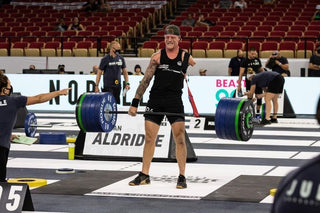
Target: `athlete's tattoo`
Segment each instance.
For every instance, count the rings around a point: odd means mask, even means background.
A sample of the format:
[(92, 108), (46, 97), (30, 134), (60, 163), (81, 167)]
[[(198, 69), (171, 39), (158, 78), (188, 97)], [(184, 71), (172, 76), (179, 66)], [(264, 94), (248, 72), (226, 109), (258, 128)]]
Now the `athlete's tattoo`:
[(141, 99), (146, 90), (150, 83), (155, 72), (157, 65), (155, 58), (151, 59), (149, 66), (148, 66), (145, 74), (144, 77), (140, 83), (140, 84), (137, 89), (135, 96), (135, 98), (140, 99)]

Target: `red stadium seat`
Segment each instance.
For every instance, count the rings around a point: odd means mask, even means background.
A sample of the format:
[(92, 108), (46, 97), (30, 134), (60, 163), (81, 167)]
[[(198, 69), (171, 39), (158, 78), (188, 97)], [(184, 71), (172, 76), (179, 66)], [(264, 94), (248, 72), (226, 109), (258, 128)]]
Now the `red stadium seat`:
[(277, 25), (277, 20), (272, 20), (266, 19), (268, 20), (263, 21), (262, 26), (265, 25), (273, 26)]
[(119, 25), (121, 26), (116, 26), (116, 30), (122, 30), (126, 35), (128, 33), (131, 27), (132, 26), (126, 25)]
[(195, 26), (194, 28), (193, 26), (193, 31), (199, 31), (203, 32), (208, 31), (209, 28), (206, 26)]
[(180, 26), (180, 30), (183, 31), (189, 31), (187, 32), (193, 31), (193, 27), (191, 26)]
[(220, 41), (229, 42), (231, 38), (231, 37), (235, 36), (235, 33), (237, 32), (231, 31), (224, 31), (220, 33), (219, 37), (222, 37), (220, 38), (215, 39), (216, 41)]
[(269, 36), (269, 31), (257, 31), (253, 32), (251, 39), (252, 38), (254, 38), (254, 41), (263, 42), (265, 41), (265, 38)]
[(85, 49), (88, 49), (92, 47), (93, 43), (90, 41), (79, 41), (76, 46), (77, 50), (79, 48)]
[(319, 31), (313, 31), (309, 30), (304, 32), (304, 37), (318, 38), (319, 34)]
[(44, 47), (45, 45), (45, 43), (43, 42), (33, 42), (29, 44), (29, 48), (32, 49), (30, 48), (35, 48), (40, 49)]
[(7, 42), (0, 42), (0, 49), (9, 49), (9, 43)]
[(246, 25), (249, 25), (260, 26), (262, 22), (260, 21), (255, 21), (254, 20), (246, 22)]
[(64, 42), (63, 42), (62, 46), (63, 44), (63, 49), (71, 49), (72, 51), (73, 47), (74, 49), (77, 43), (74, 41), (66, 41)]
[(209, 45), (209, 49), (216, 49), (225, 50), (226, 43), (222, 41), (212, 41), (214, 42), (210, 42)]
[(208, 47), (208, 42), (204, 41), (195, 41), (197, 42), (193, 42), (192, 45), (192, 49), (202, 49), (206, 50)]
[(50, 41), (52, 42), (47, 42), (45, 43), (45, 47), (43, 48), (50, 49), (56, 49), (60, 48), (60, 42), (54, 41)]
[(252, 32), (256, 30), (256, 26), (254, 25), (246, 25), (241, 27), (241, 31), (247, 30), (252, 31)]
[(209, 27), (209, 31), (215, 31), (220, 33), (220, 32), (224, 31), (224, 26), (214, 25), (216, 26), (211, 26)]
[(189, 52), (190, 52), (191, 44), (191, 42), (189, 41), (180, 41), (179, 46), (180, 48), (185, 50)]
[(13, 48), (22, 48), (23, 49), (28, 47), (29, 43), (27, 42), (15, 42), (12, 47)]
[(164, 49), (165, 47), (165, 43), (166, 42), (163, 41), (159, 42), (158, 50), (159, 49)]
[(100, 30), (103, 31), (111, 31), (116, 29), (116, 26), (114, 25), (104, 25), (100, 27)]
[(304, 32), (306, 30), (306, 26), (302, 25), (294, 25), (290, 27), (290, 31), (288, 32), (293, 31), (299, 31)]
[(315, 48), (315, 43), (311, 41), (306, 41), (308, 42), (303, 41), (301, 41), (297, 43), (297, 50), (309, 50), (313, 51)]
[(311, 25), (307, 27), (307, 30), (310, 31), (319, 31), (320, 30), (320, 26), (318, 25)]
[(270, 41), (276, 41), (278, 42), (282, 41), (283, 37), (285, 37), (286, 33), (285, 31), (273, 31), (269, 33), (269, 37), (271, 37), (267, 40)]
[(259, 54), (261, 47), (261, 43), (259, 42), (253, 41), (249, 41), (248, 44), (245, 44), (245, 50), (248, 49), (248, 50), (253, 47), (254, 48), (256, 49)]
[(266, 51), (268, 50), (273, 51), (278, 50), (278, 42), (272, 41), (266, 41), (262, 43), (261, 46), (261, 51)]
[(77, 35), (77, 31), (73, 30), (68, 30), (70, 31), (64, 31), (62, 34), (62, 35), (67, 37), (76, 36)]
[(225, 31), (231, 31), (238, 32), (240, 30), (240, 26), (238, 25), (230, 25), (225, 27)]
[(143, 44), (142, 48), (150, 48), (156, 50), (158, 47), (158, 42), (156, 41), (145, 41)]
[(284, 32), (289, 31), (289, 26), (285, 25), (277, 25), (273, 27), (273, 30), (276, 31), (286, 31)]
[(226, 49), (230, 50), (233, 49), (231, 50), (243, 49), (243, 44), (242, 42), (230, 41), (232, 42), (228, 42), (226, 45)]
[(187, 33), (187, 37), (193, 37), (198, 38), (202, 36), (203, 34), (203, 32), (201, 31), (191, 31)]
[(283, 41), (279, 43), (279, 50), (291, 50), (295, 51), (296, 49), (296, 43), (292, 41)]
[(295, 56), (296, 48), (296, 43), (293, 41), (283, 41), (279, 43), (279, 48), (280, 52), (286, 51), (286, 53), (291, 54), (289, 55), (293, 57)]
[(273, 30), (273, 26), (271, 25), (262, 25), (257, 27), (257, 31), (267, 31), (271, 32)]
[(50, 37), (51, 37), (52, 41), (60, 41), (61, 40), (60, 36), (61, 38), (61, 32), (59, 31), (49, 31), (48, 33), (47, 31), (47, 36)]
[(92, 32), (99, 31), (100, 30), (100, 26), (94, 25), (88, 25), (90, 26), (86, 26), (86, 31), (91, 31)]
[(13, 26), (12, 28), (11, 26), (11, 31), (17, 32), (20, 31), (25, 31), (25, 27), (23, 26)]
[(202, 37), (197, 39), (199, 40), (197, 41), (204, 41), (209, 42), (213, 41), (214, 38), (218, 36), (219, 36), (219, 32), (213, 31), (206, 31), (208, 32), (204, 32)]

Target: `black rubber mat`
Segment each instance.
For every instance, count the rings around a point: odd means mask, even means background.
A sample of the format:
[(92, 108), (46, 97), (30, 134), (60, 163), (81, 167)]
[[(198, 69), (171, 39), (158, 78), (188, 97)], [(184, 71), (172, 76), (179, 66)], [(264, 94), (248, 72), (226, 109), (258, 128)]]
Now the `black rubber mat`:
[(76, 195), (82, 195), (86, 194), (103, 187), (137, 174), (139, 172), (117, 171), (85, 171), (72, 176), (72, 177), (64, 179), (54, 183), (41, 187), (35, 189), (30, 192), (33, 194), (53, 194)]
[(282, 177), (272, 176), (257, 176), (241, 175), (208, 195), (201, 199), (206, 200), (232, 201), (247, 202), (259, 202), (269, 195), (271, 189), (277, 187)]

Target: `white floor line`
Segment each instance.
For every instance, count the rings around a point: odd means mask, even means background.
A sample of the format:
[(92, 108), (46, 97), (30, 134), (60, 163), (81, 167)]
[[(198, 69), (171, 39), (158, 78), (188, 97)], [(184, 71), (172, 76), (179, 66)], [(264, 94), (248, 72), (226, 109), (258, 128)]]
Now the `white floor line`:
[[(243, 145), (244, 147), (247, 145), (262, 145), (281, 146), (310, 146), (316, 141), (312, 140), (295, 140), (275, 139), (267, 139), (269, 140), (263, 139), (251, 139), (248, 141), (241, 141), (227, 140), (216, 138), (191, 137), (190, 139), (191, 143), (215, 144), (237, 145)], [(319, 141), (319, 145), (320, 147), (320, 143)]]
[(217, 149), (218, 150), (210, 149), (212, 150), (204, 149), (196, 149), (194, 150), (197, 156), (216, 157), (237, 157), (252, 158), (256, 158), (277, 159), (287, 159), (297, 153), (298, 152), (286, 151), (273, 151), (253, 150), (237, 150)]

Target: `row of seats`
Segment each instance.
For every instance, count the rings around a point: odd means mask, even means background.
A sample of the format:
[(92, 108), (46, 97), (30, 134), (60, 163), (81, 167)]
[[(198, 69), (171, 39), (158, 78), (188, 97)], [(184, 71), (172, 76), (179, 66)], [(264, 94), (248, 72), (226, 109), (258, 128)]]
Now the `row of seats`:
[[(244, 50), (251, 47), (255, 47), (261, 57), (264, 58), (269, 57), (273, 51), (278, 50), (287, 58), (305, 58), (305, 49), (306, 51), (306, 57), (310, 57), (315, 49), (315, 44), (316, 40), (313, 41), (301, 41), (297, 43), (290, 41), (275, 42), (277, 41), (267, 41), (263, 42), (249, 41), (248, 43), (238, 42), (232, 42), (216, 41), (212, 42), (200, 41), (193, 42), (187, 41), (181, 41), (179, 44), (180, 48), (192, 53), (193, 56), (197, 58), (214, 57), (226, 57), (228, 58), (236, 56), (236, 52), (239, 48)], [(146, 41), (143, 45), (139, 50), (139, 57), (149, 57), (156, 51), (165, 47), (164, 41), (159, 42), (155, 41)]]
[(131, 35), (128, 30), (128, 34), (118, 28), (118, 30), (107, 30), (93, 31), (95, 32), (89, 31), (78, 31), (80, 32), (72, 31), (67, 31), (63, 32), (57, 31), (33, 31), (35, 32), (27, 31), (18, 31), (20, 32), (8, 31), (0, 32), (0, 42), (9, 42), (9, 40), (14, 43), (14, 42), (23, 41), (29, 42), (40, 41), (46, 42), (47, 41), (61, 41), (61, 37), (63, 37), (65, 41), (82, 41), (86, 40), (93, 41), (97, 40), (97, 37), (113, 37), (111, 38), (120, 37), (125, 37)]
[[(237, 49), (244, 49), (252, 47), (256, 48), (261, 57), (269, 57), (270, 53), (275, 50), (280, 50), (283, 55), (289, 58), (304, 58), (305, 48), (307, 51), (307, 57), (310, 57), (315, 47), (315, 42), (309, 41), (305, 42), (303, 41), (298, 43), (287, 41), (289, 42), (257, 42), (251, 41), (247, 44), (240, 42), (228, 42), (228, 43), (221, 41), (209, 42), (200, 41), (198, 42), (180, 41), (180, 47), (191, 53), (195, 57), (227, 57), (227, 58), (235, 56)], [(0, 42), (0, 56), (8, 56), (9, 50), (11, 56), (61, 56), (63, 52), (63, 56), (93, 56), (91, 57), (97, 56), (97, 52), (98, 42), (82, 41), (77, 42), (73, 41), (67, 42), (63, 42), (63, 47), (61, 43), (62, 42), (55, 41), (51, 42), (19, 42), (13, 43), (9, 49), (9, 44), (5, 42)], [(149, 41), (144, 43), (144, 46), (139, 51), (139, 57), (149, 57), (159, 49), (163, 49), (165, 45), (164, 42)], [(102, 41), (101, 46), (101, 52), (106, 52), (108, 43), (107, 41)]]
[[(84, 41), (74, 42), (76, 41), (63, 42), (63, 43), (56, 41), (52, 41), (50, 42), (30, 42), (32, 43), (24, 42), (17, 42), (13, 44), (11, 48), (9, 48), (9, 44), (5, 42), (0, 42), (0, 56), (8, 56), (10, 50), (10, 56), (32, 56), (36, 57), (41, 56), (51, 57), (60, 56), (67, 56), (86, 57), (90, 56), (91, 57), (97, 57), (98, 42)], [(109, 42), (107, 41), (101, 41), (100, 46), (100, 52), (98, 56), (102, 56), (107, 50)]]
[[(290, 8), (290, 7), (298, 5), (305, 6), (305, 4), (311, 4), (315, 2), (314, 0), (282, 0), (275, 3), (278, 5), (285, 5)], [(193, 4), (193, 6), (199, 6), (199, 7), (212, 5), (217, 4), (221, 0), (197, 0), (196, 3)], [(273, 6), (274, 4), (269, 5), (263, 4), (263, 0), (249, 0), (251, 1), (246, 1), (249, 7), (250, 6), (255, 6), (258, 8), (263, 8)]]
[[(215, 40), (216, 41), (221, 40), (226, 41), (233, 40), (237, 40), (245, 42), (247, 38), (253, 38), (260, 41), (271, 40), (275, 40), (277, 41), (290, 39), (296, 41), (302, 40), (306, 38), (318, 38), (319, 34), (319, 30), (311, 30), (303, 32), (298, 30), (286, 31), (282, 31), (276, 30), (272, 31), (262, 30), (253, 31), (247, 30), (243, 30), (238, 32), (229, 30), (231, 31), (224, 31), (220, 32), (216, 31), (205, 31), (207, 32), (199, 31), (181, 31), (182, 38), (191, 38), (195, 41), (211, 41)], [(150, 40), (159, 41), (163, 40), (164, 31), (158, 31), (157, 35), (152, 36)]]
[[(105, 30), (111, 30), (110, 28), (114, 27), (125, 26), (121, 28), (128, 34), (129, 28), (133, 30), (133, 37), (138, 35), (143, 37), (145, 33), (150, 31), (150, 28), (154, 25), (149, 23), (149, 19), (144, 18), (143, 16), (138, 15), (136, 16), (126, 17), (126, 20), (116, 19), (115, 17), (109, 18), (108, 16), (105, 20), (99, 19), (95, 21), (91, 20), (79, 22), (84, 26), (86, 30), (90, 31)], [(42, 21), (33, 21), (28, 19), (28, 21), (23, 21), (18, 19), (12, 22), (8, 22), (2, 21), (0, 24), (1, 31), (41, 31), (51, 31), (57, 26), (58, 20), (56, 17), (53, 21), (53, 18), (42, 18)], [(67, 26), (72, 22), (71, 18), (66, 19)], [(153, 19), (150, 19), (152, 22), (153, 23)], [(3, 20), (7, 20), (4, 17)]]

